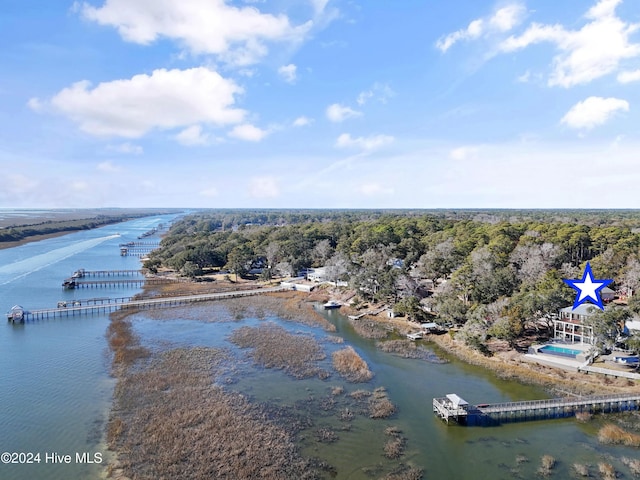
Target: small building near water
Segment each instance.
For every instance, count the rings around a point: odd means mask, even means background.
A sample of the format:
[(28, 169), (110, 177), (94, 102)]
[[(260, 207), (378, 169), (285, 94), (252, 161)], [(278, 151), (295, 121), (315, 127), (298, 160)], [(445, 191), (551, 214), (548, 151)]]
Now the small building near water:
[(469, 403), (467, 402), (456, 394), (447, 394), (445, 397), (433, 399), (433, 410), (438, 416), (447, 422), (451, 419), (453, 419), (460, 423), (464, 423), (468, 415)]

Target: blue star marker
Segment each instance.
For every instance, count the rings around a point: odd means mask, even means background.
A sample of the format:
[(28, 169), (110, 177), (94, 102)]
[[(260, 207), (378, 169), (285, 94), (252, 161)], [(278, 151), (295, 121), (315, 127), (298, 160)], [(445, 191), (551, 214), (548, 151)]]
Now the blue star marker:
[(575, 280), (563, 279), (564, 282), (578, 292), (575, 300), (572, 309), (576, 309), (580, 305), (588, 301), (604, 311), (604, 307), (600, 293), (603, 288), (612, 283), (613, 279), (594, 279), (590, 264), (587, 262), (582, 279), (580, 280)]

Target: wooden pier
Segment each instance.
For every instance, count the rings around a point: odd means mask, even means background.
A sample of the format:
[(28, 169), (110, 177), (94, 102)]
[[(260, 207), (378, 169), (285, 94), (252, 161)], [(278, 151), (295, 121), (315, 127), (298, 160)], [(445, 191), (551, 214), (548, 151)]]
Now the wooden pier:
[(108, 279), (93, 281), (78, 281), (77, 279), (73, 278), (66, 279), (61, 285), (66, 289), (89, 288), (122, 287), (131, 287), (147, 285), (162, 285), (172, 283), (184, 282), (185, 280), (170, 278), (157, 277), (145, 278), (144, 277), (137, 279)]
[(182, 296), (136, 300), (126, 298), (118, 299), (102, 299), (104, 302), (98, 303), (100, 299), (89, 299), (93, 301), (79, 301), (79, 305), (74, 301), (67, 302), (67, 307), (61, 306), (56, 308), (29, 310), (16, 306), (7, 315), (8, 321), (15, 323), (46, 319), (103, 313), (108, 313), (122, 309), (149, 309), (175, 307), (194, 303), (259, 295), (287, 290), (289, 287), (272, 287), (257, 289)]
[(578, 412), (601, 413), (608, 413), (640, 409), (640, 392), (631, 394), (621, 394), (589, 396), (574, 398), (560, 398), (544, 400), (472, 405), (462, 399), (455, 394), (450, 394), (444, 397), (433, 399), (433, 412), (447, 422), (454, 419), (458, 424), (471, 425), (482, 425), (508, 422), (563, 418), (573, 416)]
[(119, 244), (120, 252), (120, 256), (137, 256), (141, 257), (147, 255), (152, 251), (156, 249), (160, 246), (159, 242), (141, 242), (131, 242), (123, 243)]
[(102, 277), (113, 277), (134, 276), (142, 274), (141, 270), (93, 270), (93, 271), (82, 268), (75, 271), (70, 278)]

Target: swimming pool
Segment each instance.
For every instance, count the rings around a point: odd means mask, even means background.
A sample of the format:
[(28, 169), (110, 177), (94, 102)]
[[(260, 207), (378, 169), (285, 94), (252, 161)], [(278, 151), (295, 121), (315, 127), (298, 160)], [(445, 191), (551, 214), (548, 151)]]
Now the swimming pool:
[(538, 351), (541, 353), (549, 354), (574, 358), (583, 352), (579, 350), (559, 346), (555, 345), (547, 345), (542, 347)]

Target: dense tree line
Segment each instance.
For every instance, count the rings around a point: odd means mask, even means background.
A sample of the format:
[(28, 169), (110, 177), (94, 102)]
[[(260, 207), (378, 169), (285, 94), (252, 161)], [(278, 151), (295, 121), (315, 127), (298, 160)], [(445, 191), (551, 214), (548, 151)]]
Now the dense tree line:
[(419, 297), (419, 279), (432, 279), (438, 287), (437, 295), (430, 299), (432, 308), (443, 322), (465, 324), (462, 333), (470, 344), (482, 344), (488, 336), (514, 340), (529, 321), (549, 320), (560, 308), (571, 304), (575, 292), (562, 282), (562, 278), (579, 278), (585, 263), (589, 260), (596, 278), (614, 278), (613, 288), (621, 291), (640, 288), (640, 213), (631, 211), (347, 211), (299, 211), (267, 210), (262, 211), (213, 211), (189, 216), (176, 223), (146, 264), (151, 269), (163, 266), (192, 274), (211, 268), (226, 267), (239, 274), (245, 273), (252, 263), (260, 259), (266, 276), (278, 274), (291, 275), (306, 267), (326, 266), (333, 280), (347, 278), (365, 300), (400, 302), (401, 308), (417, 314), (415, 297)]

